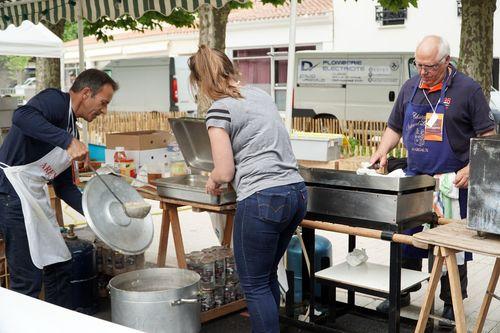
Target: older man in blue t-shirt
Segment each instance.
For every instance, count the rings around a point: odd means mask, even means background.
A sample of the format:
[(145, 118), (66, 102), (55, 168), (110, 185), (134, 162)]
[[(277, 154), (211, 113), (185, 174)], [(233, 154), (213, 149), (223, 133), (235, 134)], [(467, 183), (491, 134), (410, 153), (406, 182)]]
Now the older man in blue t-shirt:
[(53, 184), (56, 195), (82, 214), (81, 193), (73, 183), (71, 168), (71, 162), (85, 160), (88, 156), (87, 146), (79, 140), (76, 125), (76, 118), (82, 118), (90, 122), (98, 116), (107, 112), (107, 107), (119, 85), (105, 73), (95, 69), (90, 69), (83, 72), (77, 77), (68, 93), (55, 89), (46, 89), (35, 96), (25, 105), (20, 107), (14, 112), (11, 128), (0, 149), (0, 231), (4, 236), (6, 247), (6, 254), (10, 275), (10, 286), (12, 290), (34, 297), (39, 297), (43, 280), (45, 287), (45, 300), (58, 305), (71, 308), (68, 264), (71, 256), (60, 233), (44, 187), (49, 181)]
[[(470, 138), (493, 135), (495, 125), (487, 102), (479, 84), (450, 64), (449, 45), (441, 36), (427, 36), (418, 45), (415, 54), (415, 64), (419, 75), (412, 77), (403, 85), (388, 121), (388, 126), (377, 150), (371, 158), (371, 164), (379, 161), (382, 166), (387, 165), (387, 153), (398, 144), (401, 138), (408, 152), (407, 167), (405, 171), (407, 175), (456, 173), (454, 184), (459, 190), (460, 216), (465, 219), (467, 204), (467, 189), (469, 177), (469, 154)], [(427, 256), (427, 251), (421, 251), (411, 246), (403, 246), (403, 268), (421, 270), (423, 257)], [(443, 317), (447, 319), (454, 319), (448, 278), (444, 277), (441, 281), (441, 298), (444, 302)], [(472, 259), (471, 255), (467, 254), (463, 265), (459, 265), (462, 290), (462, 297), (467, 298), (467, 260)], [(402, 295), (401, 305), (410, 305), (410, 292)], [(387, 299), (376, 308), (382, 312), (387, 312), (389, 305)], [(440, 326), (449, 326), (445, 321), (441, 321)], [(414, 228), (413, 233), (420, 230)]]

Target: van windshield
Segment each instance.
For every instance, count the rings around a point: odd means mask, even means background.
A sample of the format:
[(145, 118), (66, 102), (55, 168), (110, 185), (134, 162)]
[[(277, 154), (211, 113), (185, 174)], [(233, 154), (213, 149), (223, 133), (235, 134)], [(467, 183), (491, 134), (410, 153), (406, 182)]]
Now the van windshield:
[(409, 78), (410, 76), (410, 78), (414, 76), (418, 75), (418, 72), (414, 62), (415, 58), (413, 57), (408, 60)]

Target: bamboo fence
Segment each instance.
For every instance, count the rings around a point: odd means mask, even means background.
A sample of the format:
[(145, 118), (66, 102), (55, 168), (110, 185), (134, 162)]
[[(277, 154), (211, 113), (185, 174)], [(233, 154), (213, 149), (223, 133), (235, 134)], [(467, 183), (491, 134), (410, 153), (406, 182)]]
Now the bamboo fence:
[[(324, 119), (314, 119), (310, 117), (294, 117), (292, 124), (292, 129), (298, 131), (318, 133), (334, 133), (344, 135), (347, 139), (348, 143), (343, 152), (345, 157), (352, 156), (369, 156), (374, 153), (380, 142), (383, 134), (386, 128), (386, 122), (378, 121), (350, 120)], [(402, 157), (406, 157), (406, 151), (401, 141), (389, 154), (389, 156)]]
[[(386, 122), (376, 121), (348, 120), (324, 119), (315, 119), (308, 117), (294, 117), (292, 125), (293, 130), (300, 131), (318, 133), (335, 133), (344, 135), (347, 139), (348, 144), (344, 146), (343, 153), (344, 157), (357, 156), (369, 156), (374, 153), (380, 141), (386, 126)], [(103, 116), (97, 118), (92, 122), (88, 124), (89, 142), (94, 144), (105, 145), (105, 139), (107, 133), (149, 130), (163, 130), (171, 132), (168, 119), (172, 117), (176, 118), (186, 116), (186, 113), (176, 112), (153, 112), (111, 112)], [(406, 152), (401, 142), (389, 154), (390, 156), (401, 157), (406, 157)]]
[(171, 129), (168, 120), (170, 118), (184, 117), (187, 114), (180, 112), (160, 112), (153, 111), (149, 112), (110, 112), (107, 114), (99, 117), (87, 125), (88, 127), (89, 143), (100, 145), (105, 145), (105, 139), (107, 133), (138, 131), (151, 130), (164, 130), (171, 133)]

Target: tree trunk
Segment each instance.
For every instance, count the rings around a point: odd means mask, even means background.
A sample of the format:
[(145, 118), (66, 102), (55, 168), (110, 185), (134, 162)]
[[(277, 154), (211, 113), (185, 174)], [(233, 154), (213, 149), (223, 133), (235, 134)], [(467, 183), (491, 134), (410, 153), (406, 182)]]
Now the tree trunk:
[(199, 44), (208, 46), (224, 52), (225, 50), (226, 28), (229, 14), (231, 10), (228, 2), (226, 5), (219, 9), (214, 8), (209, 5), (202, 5), (199, 9)]
[[(229, 14), (231, 10), (229, 3), (217, 10), (209, 5), (202, 5), (199, 9), (199, 45), (206, 45), (210, 47), (224, 52), (225, 50), (226, 28)], [(204, 117), (212, 102), (204, 98), (197, 98), (197, 112), (199, 117)]]
[[(60, 59), (56, 58), (36, 58), (36, 81), (37, 79), (36, 88), (37, 92), (47, 88), (61, 88), (60, 83)], [(60, 38), (62, 38), (64, 31), (65, 21), (61, 19), (57, 24), (53, 25), (44, 21), (44, 25), (57, 36)]]
[(462, 0), (462, 17), (460, 47), (458, 69), (474, 79), (480, 84), (487, 99), (489, 100), (492, 81), (493, 43), (493, 35), (494, 13), (496, 9), (496, 0)]

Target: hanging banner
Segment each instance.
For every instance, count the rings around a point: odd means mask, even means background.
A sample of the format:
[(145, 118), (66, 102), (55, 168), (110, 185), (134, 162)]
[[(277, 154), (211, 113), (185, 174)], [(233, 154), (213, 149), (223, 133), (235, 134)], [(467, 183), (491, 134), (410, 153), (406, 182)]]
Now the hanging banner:
[(401, 60), (396, 58), (392, 59), (362, 59), (332, 58), (330, 59), (301, 59), (298, 65), (298, 74), (297, 85), (327, 85), (350, 84), (373, 85), (400, 85)]

